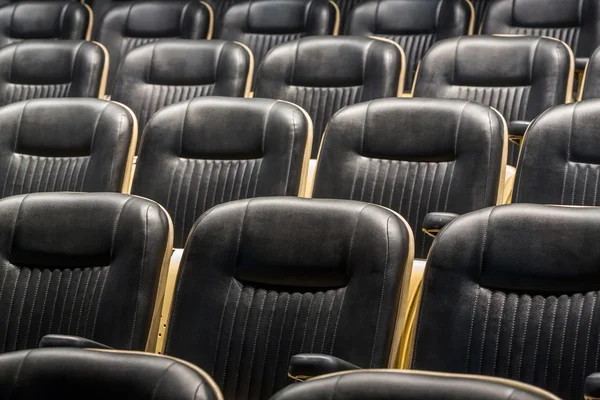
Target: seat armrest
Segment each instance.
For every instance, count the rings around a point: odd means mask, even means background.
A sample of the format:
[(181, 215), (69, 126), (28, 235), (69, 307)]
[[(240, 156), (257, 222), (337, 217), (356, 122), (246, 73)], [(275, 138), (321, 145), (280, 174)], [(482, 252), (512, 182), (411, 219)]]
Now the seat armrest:
[(584, 388), (584, 395), (586, 400), (593, 400), (600, 399), (600, 373), (595, 373), (588, 376), (585, 381)]
[(527, 129), (529, 127), (530, 121), (512, 121), (508, 123), (509, 140), (519, 145), (520, 145)]
[(346, 361), (332, 356), (321, 354), (309, 354), (307, 353), (295, 355), (291, 358), (289, 366), (288, 375), (293, 379), (301, 381), (314, 377), (331, 373), (359, 369), (361, 368)]
[(55, 334), (44, 335), (41, 340), (39, 344), (39, 348), (52, 347), (86, 348), (101, 349), (112, 349), (111, 347), (95, 341), (81, 337), (75, 336)]
[(439, 232), (447, 225), (459, 217), (459, 214), (454, 213), (442, 212), (434, 212), (426, 214), (426, 215), (423, 221), (422, 231), (428, 235), (432, 237), (436, 237)]
[(581, 71), (585, 70), (586, 67), (589, 59), (587, 58), (583, 58), (577, 57), (579, 58), (575, 58), (575, 70), (577, 71)]

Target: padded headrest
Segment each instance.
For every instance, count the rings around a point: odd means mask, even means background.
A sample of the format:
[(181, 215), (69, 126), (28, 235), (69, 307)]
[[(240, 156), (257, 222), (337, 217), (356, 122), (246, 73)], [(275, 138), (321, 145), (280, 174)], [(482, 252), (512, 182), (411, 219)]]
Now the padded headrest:
[[(12, 134), (16, 136), (15, 153), (34, 155), (44, 157), (78, 157), (89, 156), (93, 151), (96, 132), (102, 132), (105, 136), (112, 135), (117, 136), (131, 134), (134, 122), (130, 113), (124, 108), (116, 104), (97, 99), (79, 98), (65, 98), (63, 99), (36, 99), (11, 104), (0, 108), (0, 127), (7, 137)], [(97, 138), (97, 142), (101, 142), (103, 138)], [(119, 130), (113, 128), (120, 126)]]
[(133, 239), (132, 235), (143, 235), (143, 228), (150, 224), (149, 219), (166, 221), (166, 215), (158, 205), (150, 200), (113, 193), (37, 193), (3, 198), (0, 203), (0, 254), (13, 264), (25, 267), (74, 268), (108, 266), (114, 258), (122, 255), (124, 247)]
[(257, 80), (263, 79), (268, 80), (274, 73), (286, 75), (286, 84), (297, 86), (322, 87), (361, 86), (370, 76), (370, 70), (366, 65), (377, 66), (377, 70), (386, 67), (379, 66), (383, 63), (396, 66), (397, 71), (402, 64), (403, 56), (398, 46), (389, 42), (365, 37), (323, 36), (321, 37), (308, 37), (282, 44), (271, 50), (262, 61)]
[(32, 85), (53, 85), (69, 83), (73, 81), (74, 72), (83, 68), (89, 64), (104, 64), (105, 56), (100, 46), (88, 41), (79, 41), (63, 40), (57, 41), (30, 40), (0, 48), (0, 64), (6, 64), (3, 68), (7, 74), (3, 78), (12, 83)]
[[(284, 152), (289, 150), (277, 148), (281, 141), (276, 139), (277, 135), (282, 136), (288, 133), (282, 130), (290, 126), (289, 121), (292, 117), (296, 127), (294, 134), (307, 131), (309, 123), (297, 106), (276, 100), (217, 97), (211, 96), (182, 102), (163, 108), (147, 124), (142, 145), (142, 154), (147, 146), (151, 146), (156, 151), (167, 152), (178, 157), (197, 159), (254, 159), (261, 158), (268, 152)], [(174, 125), (173, 121), (183, 121)]]
[(0, 369), (4, 372), (0, 378), (0, 393), (22, 399), (79, 398), (91, 397), (100, 399), (119, 398), (137, 399), (150, 397), (156, 400), (178, 399), (185, 400), (216, 400), (222, 398), (217, 386), (207, 373), (192, 365), (173, 358), (138, 352), (114, 352), (69, 348), (43, 348), (6, 353), (0, 356)]
[(419, 98), (405, 99), (392, 98), (375, 100), (346, 107), (336, 114), (329, 123), (329, 130), (325, 138), (325, 147), (330, 133), (342, 138), (346, 148), (364, 157), (407, 161), (434, 162), (453, 161), (470, 152), (474, 148), (487, 147), (486, 143), (491, 141), (502, 146), (504, 131), (504, 123), (501, 116), (488, 107), (477, 103), (462, 100), (430, 99)]
[(35, 1), (31, 2), (18, 2), (0, 8), (0, 32), (12, 38), (23, 39), (84, 39), (88, 27), (90, 16), (86, 7), (79, 2), (61, 1), (50, 2), (46, 1)]
[[(388, 255), (391, 260), (397, 260), (397, 252), (408, 243), (407, 238), (412, 234), (400, 217), (388, 209), (359, 202), (340, 200), (305, 199), (289, 197), (272, 197), (236, 201), (216, 206), (201, 217), (192, 231), (188, 244), (201, 243), (205, 246), (215, 244), (214, 248), (205, 248), (206, 257), (216, 261), (224, 250), (235, 265), (231, 269), (236, 279), (249, 284), (290, 288), (332, 289), (346, 286), (351, 279), (354, 266), (359, 264), (363, 267), (368, 264), (379, 265), (386, 251), (379, 253), (380, 245), (391, 237), (403, 244)], [(217, 245), (215, 236), (216, 228), (219, 232)], [(367, 252), (369, 260), (365, 260)]]
[(371, 0), (360, 4), (353, 9), (350, 18), (349, 27), (351, 35), (353, 30), (363, 28), (369, 22), (371, 26), (370, 28), (373, 34), (404, 35), (431, 33), (435, 33), (437, 29), (439, 21), (438, 20), (440, 8), (444, 1), (440, 0)]
[(428, 267), (443, 270), (452, 270), (487, 288), (505, 291), (559, 295), (599, 290), (600, 285), (600, 249), (596, 244), (600, 229), (600, 209), (520, 204), (513, 204), (474, 212), (457, 219), (438, 235), (430, 254)]
[(504, 23), (510, 26), (516, 27), (537, 28), (567, 28), (578, 27), (582, 25), (582, 5), (586, 0), (575, 1), (555, 0), (494, 0), (488, 7), (484, 22), (484, 31), (487, 33), (495, 33), (485, 26), (489, 24), (493, 25)]

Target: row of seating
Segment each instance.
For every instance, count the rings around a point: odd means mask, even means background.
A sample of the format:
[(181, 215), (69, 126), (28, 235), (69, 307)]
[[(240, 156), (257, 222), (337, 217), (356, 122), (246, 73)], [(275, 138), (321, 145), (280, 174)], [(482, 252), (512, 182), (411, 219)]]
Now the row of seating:
[(413, 233), (407, 222), (394, 211), (372, 204), (346, 200), (277, 197), (240, 200), (213, 207), (198, 220), (187, 240), (180, 266), (175, 261), (167, 272), (173, 237), (171, 221), (164, 209), (150, 200), (119, 194), (37, 193), (0, 199), (0, 250), (1, 264), (0, 305), (2, 353), (37, 347), (77, 347), (147, 351), (181, 358), (205, 370), (217, 383), (225, 398), (266, 399), (292, 382), (288, 375), (299, 380), (339, 371), (403, 367), (418, 370), (506, 377), (544, 388), (565, 399), (582, 399), (585, 378), (598, 371), (598, 339), (600, 324), (594, 314), (598, 288), (598, 253), (593, 245), (600, 225), (600, 213), (597, 208), (517, 204), (487, 208), (461, 216), (439, 233), (429, 255), (423, 285), (413, 299), (409, 294), (414, 248)]

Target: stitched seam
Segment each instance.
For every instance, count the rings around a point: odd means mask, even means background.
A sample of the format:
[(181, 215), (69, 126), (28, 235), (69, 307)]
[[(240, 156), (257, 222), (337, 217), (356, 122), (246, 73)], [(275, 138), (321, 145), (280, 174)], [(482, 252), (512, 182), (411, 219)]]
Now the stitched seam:
[[(480, 352), (479, 373), (480, 374), (482, 374), (483, 368), (483, 357), (485, 345), (487, 331), (487, 327), (489, 316), (490, 308), (492, 301), (493, 293), (490, 292), (490, 294), (486, 309), (486, 312), (484, 320), (483, 331), (481, 346)], [(484, 289), (479, 289), (482, 290)]]
[[(509, 347), (507, 355), (507, 369), (505, 375), (507, 377), (509, 377), (510, 362), (511, 362), (514, 334), (517, 316), (518, 307), (519, 303), (519, 297), (515, 295), (516, 299), (515, 310), (514, 310), (509, 343)], [(540, 325), (540, 331), (541, 329), (541, 323)], [(534, 358), (534, 362), (535, 364), (535, 360)]]
[(233, 279), (230, 279), (230, 282), (227, 293), (225, 297), (225, 301), (223, 307), (221, 318), (219, 325), (219, 332), (217, 338), (217, 344), (215, 350), (215, 354), (213, 364), (213, 368), (211, 373), (211, 377), (215, 375), (216, 364), (218, 355), (218, 352), (224, 319), (225, 314), (229, 297), (233, 283)]
[[(21, 305), (21, 307), (19, 311), (19, 317), (17, 321), (15, 336), (15, 339), (14, 350), (17, 350), (19, 335), (20, 328), (23, 311), (25, 304), (30, 281), (32, 273), (32, 270), (31, 270), (27, 268), (29, 272), (29, 276), (28, 276), (23, 296), (23, 301)], [(27, 343), (25, 343), (26, 347)], [(17, 282), (18, 284), (18, 279)], [(35, 299), (34, 302), (35, 304)]]
[(579, 309), (575, 333), (574, 337), (573, 354), (570, 373), (569, 376), (569, 392), (572, 393), (572, 384), (573, 372), (575, 369), (576, 354), (577, 348), (579, 331), (580, 327), (581, 317), (585, 301), (585, 296), (582, 297), (581, 305)]
[[(273, 387), (270, 393), (274, 392), (276, 383), (278, 363), (279, 363), (279, 357), (281, 345), (282, 338), (285, 325), (285, 322), (288, 310), (290, 299), (291, 296), (288, 295), (281, 325), (281, 328), (278, 343), (276, 354), (276, 357), (274, 365), (274, 371), (275, 375), (273, 379)], [(315, 331), (315, 335), (316, 337), (316, 333)]]
[[(251, 296), (249, 301), (248, 312), (247, 312), (244, 324), (240, 343), (243, 349), (245, 340), (245, 336), (247, 331), (247, 327), (250, 314), (252, 310), (252, 304), (254, 300), (255, 292), (256, 292), (254, 288), (251, 288), (252, 291)], [(240, 355), (238, 361), (238, 365), (236, 369), (235, 382), (233, 386), (234, 390), (234, 396), (231, 398), (236, 398), (239, 378), (239, 371), (244, 353), (243, 351), (240, 351)], [(251, 368), (250, 371), (251, 374)], [(233, 329), (232, 332), (233, 334)], [(226, 374), (226, 369), (225, 372)]]
[(175, 365), (176, 365), (176, 361), (172, 361), (170, 365), (164, 371), (161, 375), (161, 376), (158, 380), (152, 392), (152, 395), (151, 400), (153, 400), (155, 397), (159, 387), (165, 377), (170, 369)]
[[(523, 343), (525, 344), (527, 333), (529, 322), (531, 311), (531, 307), (533, 302), (533, 298), (528, 304), (527, 308), (527, 312), (524, 327), (525, 325), (523, 336)], [(520, 356), (519, 366), (518, 371), (517, 380), (520, 380), (521, 376), (521, 372), (523, 359), (523, 353), (521, 353)]]
[(532, 371), (536, 371), (535, 367), (537, 362), (539, 343), (540, 338), (541, 334), (542, 324), (543, 326), (542, 321), (545, 310), (546, 303), (546, 299), (544, 297), (541, 309), (541, 317), (540, 322), (538, 327), (538, 331), (536, 339), (536, 347), (535, 345), (533, 364)]
[(502, 320), (506, 301), (506, 295), (502, 293), (499, 293), (503, 296), (502, 301), (501, 309), (499, 314), (499, 318), (497, 334), (497, 341), (495, 351), (493, 367), (492, 373), (495, 375), (496, 374), (496, 370), (498, 357), (498, 353), (500, 342), (500, 337), (502, 324)]
[(587, 336), (586, 341), (586, 345), (584, 353), (583, 373), (583, 379), (582, 386), (585, 382), (585, 380), (587, 376), (586, 372), (587, 366), (587, 360), (588, 352), (590, 341), (592, 324), (593, 322), (594, 314), (597, 298), (597, 293), (599, 292), (595, 292), (590, 317), (590, 322), (588, 328)]
[[(264, 309), (268, 295), (267, 291), (265, 291), (265, 295), (261, 305), (258, 319), (256, 325), (255, 339), (254, 341), (251, 359), (249, 371), (249, 375), (252, 375), (252, 371), (253, 369), (256, 351), (257, 344), (259, 335), (258, 331), (260, 328), (260, 322), (261, 322)], [(251, 378), (248, 381), (248, 388), (246, 393), (250, 393)], [(237, 388), (237, 383), (236, 385)], [(237, 382), (237, 378), (236, 381)]]
[[(292, 141), (290, 148), (290, 152), (286, 177), (284, 189), (284, 193), (286, 193), (287, 195), (290, 175), (291, 173), (291, 167), (293, 155), (293, 151), (295, 143), (296, 135), (296, 125), (295, 116), (296, 110), (294, 110), (291, 115), (292, 117), (293, 132)], [(263, 154), (264, 152), (264, 137), (265, 133), (263, 130)]]
[(556, 316), (556, 312), (558, 307), (558, 299), (555, 300), (557, 300), (555, 304), (554, 310), (552, 314), (552, 318), (551, 322), (550, 333), (548, 348), (547, 352), (548, 356), (545, 369), (544, 379), (544, 383), (543, 387), (548, 387), (547, 384), (547, 377), (551, 354), (550, 350), (551, 350), (552, 341)]
[(129, 344), (129, 349), (132, 349), (135, 331), (139, 309), (140, 298), (142, 295), (141, 291), (142, 281), (144, 270), (146, 258), (147, 243), (148, 239), (148, 216), (151, 205), (149, 205), (146, 210), (143, 249), (140, 270), (139, 278), (137, 287), (137, 291), (136, 302), (133, 320), (132, 325), (132, 330), (130, 339)]
[[(560, 389), (560, 383), (562, 366), (563, 354), (565, 339), (566, 334), (562, 335), (560, 350), (560, 355), (558, 365), (558, 369), (557, 378), (558, 378), (556, 390), (559, 391)], [(565, 334), (566, 332), (568, 319), (570, 308), (571, 310), (571, 298), (569, 298), (567, 304), (567, 308), (566, 306), (567, 311), (565, 314)]]
[(345, 297), (346, 291), (344, 287), (343, 291), (337, 318), (330, 349), (330, 354), (333, 354), (333, 351), (336, 337), (338, 329), (340, 318), (342, 313), (343, 305)]

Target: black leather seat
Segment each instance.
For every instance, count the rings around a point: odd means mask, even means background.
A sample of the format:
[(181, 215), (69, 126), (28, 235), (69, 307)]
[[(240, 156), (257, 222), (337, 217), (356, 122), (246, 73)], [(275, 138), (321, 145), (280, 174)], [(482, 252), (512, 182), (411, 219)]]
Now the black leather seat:
[(83, 4), (75, 2), (65, 1), (50, 2), (46, 1), (25, 1), (0, 7), (0, 47), (27, 39), (64, 39), (77, 40), (90, 39), (91, 35), (92, 17), (88, 8)]
[(73, 191), (94, 192), (129, 192), (131, 185), (131, 171), (137, 132), (135, 117), (125, 108), (116, 104), (96, 99), (70, 99), (39, 99), (16, 103), (0, 108), (0, 173), (2, 190), (0, 197), (37, 192)]
[(399, 400), (454, 400), (458, 399), (469, 400), (560, 400), (555, 396), (536, 387), (505, 379), (469, 375), (449, 374), (404, 370), (365, 370), (361, 371), (344, 372), (321, 378), (316, 378), (304, 383), (290, 386), (277, 393), (271, 400), (329, 400), (333, 398), (351, 400), (361, 400), (365, 399), (380, 400), (394, 399)]
[(273, 98), (290, 101), (304, 108), (310, 115), (314, 123), (314, 133), (312, 158), (316, 158), (324, 129), (329, 120), (337, 111), (345, 106), (378, 98), (395, 97), (402, 94), (405, 68), (405, 57), (400, 47), (394, 42), (384, 39), (361, 37), (309, 37), (277, 46), (265, 57), (259, 68), (255, 90), (255, 97)]
[(590, 58), (586, 68), (583, 80), (583, 87), (579, 96), (579, 100), (583, 100), (594, 99), (600, 98), (600, 51), (596, 50)]
[(346, 32), (349, 18), (352, 10), (357, 6), (367, 0), (335, 0), (335, 2), (338, 7), (340, 11), (340, 32)]
[(429, 256), (425, 274), (421, 305), (412, 355), (412, 368), (417, 369), (499, 376), (522, 381), (548, 390), (565, 399), (582, 399), (584, 379), (598, 369), (600, 321), (596, 318), (600, 256), (596, 245), (600, 224), (600, 210), (593, 208), (560, 207), (525, 204), (514, 204), (474, 212), (455, 220), (439, 234)]
[(482, 26), (482, 34), (518, 34), (554, 37), (563, 41), (571, 47), (576, 56), (576, 66), (577, 70), (583, 70), (588, 59), (600, 44), (600, 0), (496, 0), (490, 2)]
[(472, 102), (457, 100), (425, 99), (381, 99), (345, 108), (333, 117), (324, 138), (317, 166), (313, 197), (350, 199), (379, 204), (399, 212), (412, 227), (415, 237), (415, 257), (426, 258), (433, 239), (422, 231), (424, 216), (431, 212), (449, 212), (461, 214), (501, 203), (507, 152), (506, 125), (501, 116), (491, 108)]
[(149, 200), (115, 193), (39, 193), (10, 197), (0, 200), (0, 257), (2, 261), (0, 271), (0, 317), (3, 322), (0, 327), (0, 353), (35, 347), (45, 334), (61, 334), (74, 335), (98, 341), (119, 349), (154, 350), (162, 300), (156, 293), (162, 293), (172, 242), (172, 232), (168, 216), (159, 205)]
[(217, 32), (219, 30), (223, 20), (224, 15), (227, 11), (230, 8), (239, 2), (246, 1), (244, 0), (206, 0), (206, 3), (210, 6), (213, 11), (214, 23), (214, 27)]
[(81, 398), (103, 400), (119, 399), (190, 400), (222, 400), (222, 396), (216, 385), (210, 376), (193, 365), (168, 357), (163, 357), (148, 353), (126, 352), (110, 352), (80, 349), (39, 349), (19, 351), (0, 356), (0, 370), (4, 371), (0, 378), (0, 397), (5, 399), (38, 400), (67, 399)]
[(106, 84), (106, 70), (108, 59), (103, 49), (93, 42), (64, 40), (58, 41), (28, 40), (0, 48), (0, 106), (29, 99), (40, 98), (87, 97), (94, 98), (103, 97)]
[(251, 50), (255, 59), (255, 64), (257, 67), (266, 53), (272, 48), (280, 44), (308, 36), (338, 34), (333, 31), (339, 27), (339, 18), (334, 7), (326, 0), (248, 0), (233, 5), (227, 10), (217, 31), (217, 37), (221, 39), (236, 41), (246, 44)]
[(175, 247), (183, 247), (194, 222), (203, 212), (220, 203), (244, 198), (262, 196), (293, 196), (304, 194), (312, 135), (312, 125), (307, 115), (298, 107), (289, 103), (263, 99), (238, 99), (213, 97), (192, 100), (167, 107), (157, 113), (147, 126), (141, 145), (132, 192), (138, 195), (154, 199), (165, 207), (171, 215), (175, 226)]
[(363, 367), (391, 367), (397, 364), (397, 329), (403, 324), (408, 281), (412, 259), (412, 232), (400, 216), (385, 208), (359, 202), (275, 197), (235, 201), (214, 207), (197, 222), (188, 240), (178, 275), (174, 301), (169, 324), (165, 353), (186, 359), (211, 373), (224, 392), (224, 398), (265, 399), (292, 381), (287, 375), (290, 358), (298, 353), (309, 352), (338, 356)]
[(598, 197), (598, 189), (600, 182), (600, 155), (597, 150), (600, 145), (597, 128), (600, 123), (600, 100), (589, 100), (587, 101), (558, 106), (547, 111), (532, 123), (527, 133), (519, 159), (513, 194), (513, 203), (534, 203), (596, 206), (600, 201)]
[(129, 4), (138, 0), (85, 0), (85, 3), (90, 6), (93, 12), (94, 23), (93, 26), (93, 33), (94, 38), (98, 30), (101, 21), (105, 13), (113, 7), (119, 5), (125, 4)]
[(112, 94), (112, 100), (120, 102), (130, 107), (138, 117), (140, 133), (150, 119), (161, 107), (193, 98), (212, 95), (217, 96), (245, 97), (249, 95), (253, 71), (252, 56), (246, 47), (236, 43), (215, 40), (205, 41), (175, 40), (164, 40), (135, 49), (126, 55), (119, 69), (114, 90)]
[[(414, 97), (459, 98), (481, 102), (497, 109), (505, 118), (509, 124), (509, 135), (523, 135), (526, 125), (549, 107), (571, 101), (573, 81), (573, 58), (571, 50), (563, 42), (550, 38), (522, 36), (512, 37), (483, 35), (448, 39), (436, 43), (423, 58), (415, 83)], [(509, 148), (509, 164), (516, 165), (519, 147), (512, 142)]]
[[(474, 8), (475, 14), (475, 31), (477, 32), (480, 30), (482, 22), (483, 22), (488, 5), (495, 0), (469, 0), (472, 4)], [(539, 13), (539, 10), (535, 11)]]
[(404, 87), (407, 92), (412, 88), (414, 74), (422, 57), (435, 42), (448, 38), (472, 34), (474, 25), (474, 17), (471, 4), (466, 0), (368, 0), (355, 7), (350, 14), (347, 24), (346, 33), (351, 35), (368, 36), (377, 35), (393, 40), (401, 45), (406, 55), (407, 61), (407, 71)]
[(103, 16), (95, 38), (106, 46), (111, 58), (108, 80), (108, 90), (112, 91), (115, 75), (119, 66), (125, 55), (137, 47), (158, 41), (160, 39), (174, 38), (187, 39), (211, 39), (213, 27), (212, 11), (206, 3), (195, 0), (145, 0), (116, 5), (108, 10)]

